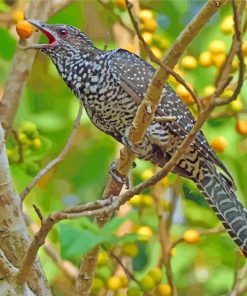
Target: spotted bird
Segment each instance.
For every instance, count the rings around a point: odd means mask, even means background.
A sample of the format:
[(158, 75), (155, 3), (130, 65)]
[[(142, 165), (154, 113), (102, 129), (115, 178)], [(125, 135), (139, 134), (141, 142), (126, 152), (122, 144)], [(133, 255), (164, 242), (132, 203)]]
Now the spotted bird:
[[(146, 131), (143, 141), (140, 145), (133, 145), (128, 138), (128, 134), (139, 104), (142, 100), (156, 70), (151, 65), (134, 54), (122, 49), (108, 50), (97, 49), (89, 38), (77, 28), (71, 26), (60, 24), (49, 25), (37, 20), (28, 20), (48, 37), (48, 44), (32, 44), (29, 48), (37, 49), (49, 56), (55, 65), (60, 75), (68, 86), (83, 104), (87, 113), (93, 124), (106, 134), (110, 135), (133, 151), (139, 158), (147, 160), (162, 168), (175, 152), (195, 123), (193, 116), (172, 88), (167, 83), (163, 90), (160, 103), (156, 112), (156, 116), (171, 116), (177, 118), (172, 121), (157, 122), (155, 118)], [(234, 180), (224, 165), (217, 157), (209, 145), (202, 132), (199, 132), (192, 144), (188, 147), (184, 156), (176, 165), (173, 172), (194, 181), (230, 235), (247, 257), (247, 215), (246, 210), (236, 197), (234, 191)], [(223, 173), (219, 172), (219, 168)]]

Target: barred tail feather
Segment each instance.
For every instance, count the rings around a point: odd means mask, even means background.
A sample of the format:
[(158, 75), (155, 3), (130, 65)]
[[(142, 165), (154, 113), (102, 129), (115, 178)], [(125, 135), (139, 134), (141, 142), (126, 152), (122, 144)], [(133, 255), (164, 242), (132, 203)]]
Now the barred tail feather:
[(237, 198), (227, 182), (224, 177), (213, 168), (207, 168), (207, 171), (204, 175), (203, 180), (197, 181), (197, 185), (204, 195), (209, 204), (213, 209), (224, 226), (237, 245), (240, 247), (246, 258), (247, 256), (247, 211), (243, 206), (237, 199)]

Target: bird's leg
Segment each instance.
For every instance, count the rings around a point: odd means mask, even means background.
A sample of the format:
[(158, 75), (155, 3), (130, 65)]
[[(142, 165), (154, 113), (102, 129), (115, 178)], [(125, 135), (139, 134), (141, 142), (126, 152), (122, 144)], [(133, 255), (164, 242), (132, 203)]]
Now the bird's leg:
[(151, 145), (150, 144), (148, 135), (146, 133), (141, 143), (135, 144), (131, 141), (129, 136), (131, 127), (128, 127), (125, 132), (125, 134), (122, 138), (122, 143), (126, 146), (134, 153), (139, 157), (137, 158), (145, 158), (147, 155), (152, 149)]
[(111, 165), (110, 170), (109, 172), (112, 177), (119, 183), (121, 184), (125, 184), (127, 189), (129, 189), (129, 178), (124, 176), (120, 175), (117, 169), (117, 161), (113, 161)]
[[(125, 184), (127, 189), (129, 189), (129, 179), (130, 178), (121, 176), (117, 170), (117, 161), (113, 161), (111, 165), (110, 170), (109, 172), (114, 179), (121, 184)], [(132, 168), (135, 168), (136, 167), (136, 163), (134, 162), (133, 161)]]

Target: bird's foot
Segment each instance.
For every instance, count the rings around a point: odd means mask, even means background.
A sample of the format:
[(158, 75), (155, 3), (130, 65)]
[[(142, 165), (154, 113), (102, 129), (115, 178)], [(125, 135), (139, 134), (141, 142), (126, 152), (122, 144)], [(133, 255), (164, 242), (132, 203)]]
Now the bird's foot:
[(129, 189), (129, 178), (121, 175), (119, 173), (117, 170), (117, 163), (118, 162), (114, 161), (113, 162), (111, 165), (110, 170), (109, 172), (112, 177), (119, 183), (121, 184), (125, 184), (127, 189)]
[(132, 127), (128, 127), (125, 133), (125, 135), (122, 139), (123, 144), (126, 146), (134, 153), (140, 158), (142, 158), (146, 156), (147, 152), (146, 153), (147, 141), (145, 136), (143, 140), (141, 143), (135, 144), (131, 141), (129, 137), (130, 129)]

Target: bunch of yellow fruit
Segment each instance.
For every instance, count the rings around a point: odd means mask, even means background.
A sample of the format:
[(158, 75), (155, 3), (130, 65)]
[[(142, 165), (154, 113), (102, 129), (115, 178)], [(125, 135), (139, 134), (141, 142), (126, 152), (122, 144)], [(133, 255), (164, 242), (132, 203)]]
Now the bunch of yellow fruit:
[[(35, 151), (33, 150), (38, 150), (41, 148), (42, 144), (37, 127), (34, 123), (30, 122), (23, 122), (18, 131), (17, 135), (19, 143), (22, 147), (23, 152), (24, 152), (29, 149), (30, 150)], [(7, 154), (10, 162), (12, 163), (17, 162), (19, 158), (18, 151), (19, 148), (17, 144), (12, 148), (8, 148), (7, 150)]]

